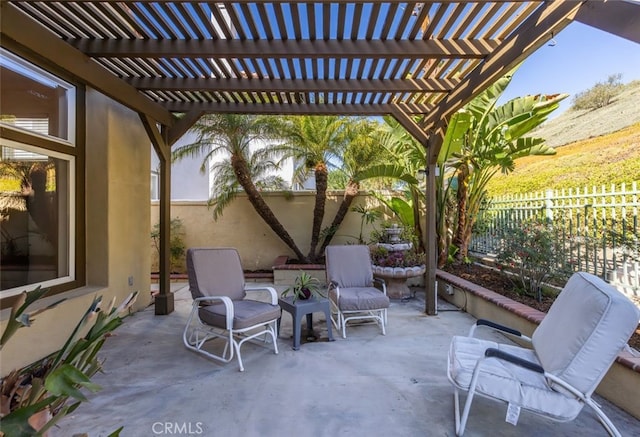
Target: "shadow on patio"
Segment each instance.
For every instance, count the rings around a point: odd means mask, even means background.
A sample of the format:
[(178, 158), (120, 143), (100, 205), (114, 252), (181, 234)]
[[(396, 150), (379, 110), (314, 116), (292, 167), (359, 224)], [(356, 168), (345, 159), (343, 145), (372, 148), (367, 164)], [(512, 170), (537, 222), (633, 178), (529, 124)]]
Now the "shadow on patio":
[[(439, 303), (439, 316), (424, 316), (424, 291), (417, 290), (415, 299), (405, 302), (393, 301), (390, 308), (387, 336), (382, 336), (375, 325), (361, 326), (347, 330), (348, 339), (343, 339), (334, 331), (335, 342), (328, 342), (324, 317), (321, 313), (314, 314), (314, 327), (319, 341), (303, 343), (299, 351), (293, 351), (291, 317), (284, 312), (279, 341), (280, 354), (249, 343), (242, 348), (246, 372), (240, 373), (236, 361), (223, 365), (186, 350), (180, 337), (191, 306), (191, 297), (185, 284), (172, 284), (180, 288), (175, 295), (176, 311), (168, 316), (154, 316), (153, 306), (130, 317), (104, 345), (101, 355), (105, 359), (104, 372), (93, 379), (104, 388), (63, 421), (53, 435), (68, 436), (85, 432), (92, 436), (104, 436), (124, 425), (121, 436), (182, 435), (228, 436), (402, 436), (454, 436), (453, 390), (446, 376), (446, 358), (451, 336), (466, 333), (475, 319), (445, 303)], [(479, 397), (474, 403), (465, 436), (501, 435), (538, 436), (600, 436), (606, 433), (590, 410), (585, 408), (574, 422), (554, 423), (523, 411), (517, 427), (505, 423), (506, 406)], [(640, 422), (599, 397), (606, 412), (623, 435), (640, 435)], [(480, 336), (506, 341), (501, 335), (484, 332)]]

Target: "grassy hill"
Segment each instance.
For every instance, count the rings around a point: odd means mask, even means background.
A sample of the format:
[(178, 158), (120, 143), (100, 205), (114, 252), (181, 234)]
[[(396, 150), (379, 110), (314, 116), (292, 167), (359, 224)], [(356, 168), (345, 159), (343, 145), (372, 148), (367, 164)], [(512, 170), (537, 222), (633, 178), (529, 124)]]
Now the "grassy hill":
[(531, 135), (544, 138), (550, 146), (557, 147), (572, 143), (580, 140), (597, 137), (618, 131), (633, 124), (640, 123), (640, 81), (636, 80), (625, 85), (623, 91), (615, 97), (610, 104), (602, 108), (594, 110), (568, 110), (544, 124), (532, 132)]
[(522, 158), (517, 161), (515, 171), (507, 175), (497, 174), (489, 184), (488, 190), (491, 197), (500, 195), (543, 191), (547, 189), (577, 188), (625, 183), (640, 182), (640, 81), (635, 81), (628, 85), (625, 90), (612, 104), (598, 110), (586, 111), (576, 111), (570, 110), (543, 125), (531, 135), (545, 137), (548, 143), (556, 148), (557, 154), (553, 156), (529, 157)]

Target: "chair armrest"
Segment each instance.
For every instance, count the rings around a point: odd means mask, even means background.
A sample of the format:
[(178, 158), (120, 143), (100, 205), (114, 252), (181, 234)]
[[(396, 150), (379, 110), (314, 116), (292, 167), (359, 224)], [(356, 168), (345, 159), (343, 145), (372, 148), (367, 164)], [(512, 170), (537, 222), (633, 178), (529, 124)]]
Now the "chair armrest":
[(478, 319), (474, 325), (471, 327), (468, 336), (473, 338), (476, 328), (482, 326), (486, 326), (498, 331), (503, 332), (530, 342), (531, 342), (531, 338), (522, 334), (521, 332), (517, 330), (497, 323), (489, 320), (483, 319)]
[(270, 295), (271, 299), (271, 304), (273, 305), (277, 305), (278, 303), (278, 296), (276, 291), (275, 288), (268, 286), (245, 286), (245, 289), (244, 287), (245, 292), (251, 292), (268, 291)]
[(206, 302), (208, 301), (213, 302), (218, 301), (222, 302), (225, 306), (225, 312), (226, 318), (225, 322), (226, 326), (226, 329), (232, 329), (233, 325), (234, 314), (234, 310), (233, 301), (227, 296), (205, 296), (194, 299), (194, 309), (195, 311), (195, 306), (199, 306), (202, 302)]
[(374, 283), (378, 283), (382, 286), (382, 290), (381, 290), (385, 295), (387, 294), (386, 287), (386, 283), (384, 279), (382, 278), (374, 277), (373, 281)]
[(524, 359), (516, 356), (495, 348), (488, 348), (485, 352), (485, 357), (493, 357), (510, 362), (514, 364), (532, 371), (539, 373), (545, 374), (544, 369), (538, 364)]
[(330, 293), (331, 289), (335, 289), (336, 291), (336, 299), (339, 300), (340, 296), (340, 288), (337, 282), (335, 281), (330, 281), (327, 286), (327, 298), (330, 298)]

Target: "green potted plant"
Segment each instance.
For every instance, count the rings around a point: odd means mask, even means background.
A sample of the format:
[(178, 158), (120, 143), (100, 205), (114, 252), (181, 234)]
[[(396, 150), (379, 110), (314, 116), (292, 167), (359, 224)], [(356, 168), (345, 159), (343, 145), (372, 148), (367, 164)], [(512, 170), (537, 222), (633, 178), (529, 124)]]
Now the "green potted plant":
[(294, 302), (298, 299), (308, 299), (312, 297), (326, 297), (326, 295), (322, 289), (322, 285), (318, 279), (301, 270), (299, 275), (296, 278), (293, 286), (288, 288), (281, 293), (281, 297), (285, 297), (292, 293)]

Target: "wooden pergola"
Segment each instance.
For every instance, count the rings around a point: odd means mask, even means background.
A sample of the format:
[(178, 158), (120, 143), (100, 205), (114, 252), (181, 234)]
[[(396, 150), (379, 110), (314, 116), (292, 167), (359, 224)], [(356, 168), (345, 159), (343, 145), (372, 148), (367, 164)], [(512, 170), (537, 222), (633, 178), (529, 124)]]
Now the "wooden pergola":
[(449, 116), (575, 20), (640, 43), (640, 3), (625, 1), (488, 1), (414, 2), (390, 0), (344, 1), (232, 1), (214, 2), (171, 0), (105, 1), (76, 0), (36, 1), (2, 0), (0, 31), (3, 46), (27, 51), (45, 62), (55, 64), (90, 87), (138, 112), (161, 162), (160, 219), (161, 242), (160, 294), (156, 301), (156, 314), (168, 314), (174, 309), (169, 284), (170, 148), (204, 113), (391, 115), (424, 146), (427, 157), (427, 228), (428, 267), (425, 279), (428, 315), (436, 313), (435, 164)]

